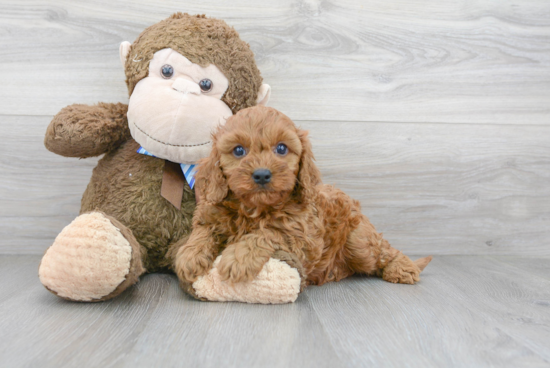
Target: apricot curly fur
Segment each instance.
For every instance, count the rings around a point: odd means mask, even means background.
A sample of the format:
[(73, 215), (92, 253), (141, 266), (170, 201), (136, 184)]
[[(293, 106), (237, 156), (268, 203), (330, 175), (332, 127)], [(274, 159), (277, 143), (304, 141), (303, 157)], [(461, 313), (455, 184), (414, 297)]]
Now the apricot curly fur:
[[(338, 281), (355, 273), (380, 276), (386, 281), (412, 284), (418, 281), (420, 272), (430, 262), (431, 256), (414, 262), (390, 245), (361, 212), (360, 204), (335, 187), (322, 184), (319, 171), (315, 164), (310, 142), (305, 131), (298, 129), (288, 117), (272, 108), (258, 106), (242, 110), (231, 118), (213, 134), (213, 149), (211, 155), (201, 161), (196, 179), (201, 199), (193, 219), (193, 230), (188, 241), (176, 254), (175, 271), (184, 283), (191, 283), (209, 271), (215, 258), (221, 251), (222, 259), (217, 267), (222, 278), (234, 282), (250, 281), (258, 274), (269, 258), (282, 251), (292, 255), (309, 283), (319, 285), (332, 281)], [(271, 181), (263, 186), (254, 182), (252, 175), (255, 169), (270, 169)], [(236, 157), (232, 150), (237, 146), (242, 146), (247, 154), (243, 157)], [(288, 154), (277, 154), (275, 149), (281, 142), (288, 147)]]

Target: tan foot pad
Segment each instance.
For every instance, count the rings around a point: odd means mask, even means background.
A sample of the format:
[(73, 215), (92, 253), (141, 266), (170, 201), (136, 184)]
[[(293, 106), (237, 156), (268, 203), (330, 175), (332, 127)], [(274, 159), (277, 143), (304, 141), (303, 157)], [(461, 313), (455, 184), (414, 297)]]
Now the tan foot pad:
[(65, 227), (55, 240), (53, 245), (47, 250), (41, 262), (39, 273), (40, 280), (45, 287), (59, 296), (68, 299), (78, 301), (89, 301), (101, 299), (115, 290), (124, 280), (130, 269), (132, 250), (130, 243), (103, 213), (94, 212), (78, 216), (72, 223)]
[(281, 304), (294, 302), (297, 298), (300, 291), (300, 276), (297, 270), (291, 267), (286, 263), (277, 259), (272, 258), (266, 263), (256, 279), (251, 282), (246, 282), (233, 284), (229, 282), (222, 281), (216, 267), (222, 256), (218, 256), (213, 267), (207, 275), (199, 277), (199, 279), (193, 283), (193, 287), (197, 295), (210, 301), (220, 301), (224, 302), (231, 301), (266, 304)]

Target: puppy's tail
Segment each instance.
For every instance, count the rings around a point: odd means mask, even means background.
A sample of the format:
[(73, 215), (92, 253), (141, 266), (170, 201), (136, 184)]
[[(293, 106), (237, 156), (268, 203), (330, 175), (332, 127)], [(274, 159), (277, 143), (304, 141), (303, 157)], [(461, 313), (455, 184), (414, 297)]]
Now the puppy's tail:
[(431, 256), (427, 256), (429, 257), (420, 258), (413, 262), (419, 267), (421, 271), (423, 271), (425, 267), (429, 264), (433, 257)]

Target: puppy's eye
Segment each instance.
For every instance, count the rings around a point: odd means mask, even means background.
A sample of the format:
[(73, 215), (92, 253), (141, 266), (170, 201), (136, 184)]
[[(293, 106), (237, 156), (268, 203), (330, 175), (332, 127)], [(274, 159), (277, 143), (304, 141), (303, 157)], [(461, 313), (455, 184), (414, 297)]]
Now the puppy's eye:
[(161, 69), (161, 74), (163, 78), (168, 79), (172, 77), (174, 72), (174, 70), (172, 66), (167, 64), (165, 65), (163, 65)]
[(199, 83), (199, 85), (201, 89), (203, 92), (207, 92), (211, 90), (213, 86), (213, 84), (211, 80), (209, 79), (202, 79)]
[(275, 152), (279, 155), (283, 156), (287, 154), (288, 153), (288, 149), (286, 145), (282, 143), (279, 143), (276, 147)]
[(233, 151), (234, 156), (238, 158), (243, 157), (247, 154), (246, 153), (245, 149), (241, 146), (238, 146), (234, 148)]

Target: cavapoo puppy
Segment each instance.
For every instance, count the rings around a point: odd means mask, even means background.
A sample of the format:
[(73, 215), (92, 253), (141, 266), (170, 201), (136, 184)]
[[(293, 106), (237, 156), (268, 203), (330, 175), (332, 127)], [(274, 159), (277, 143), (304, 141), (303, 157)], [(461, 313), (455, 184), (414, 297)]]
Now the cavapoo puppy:
[(327, 282), (340, 280), (355, 273), (378, 276), (389, 282), (411, 284), (419, 281), (419, 274), (430, 261), (431, 257), (422, 258), (414, 262), (390, 245), (361, 212), (360, 204), (335, 187), (322, 184), (319, 171), (315, 164), (307, 132), (297, 128), (287, 116), (272, 108), (258, 106), (242, 110), (231, 118), (213, 134), (213, 146), (210, 156), (200, 162), (196, 180), (200, 202), (194, 214), (193, 230), (186, 245), (180, 248), (176, 257), (175, 268), (183, 286), (188, 289), (197, 278), (208, 273), (218, 255), (222, 256), (217, 268), (222, 279), (236, 283), (253, 280), (267, 261), (277, 253), (299, 270), (303, 283), (321, 285)]

